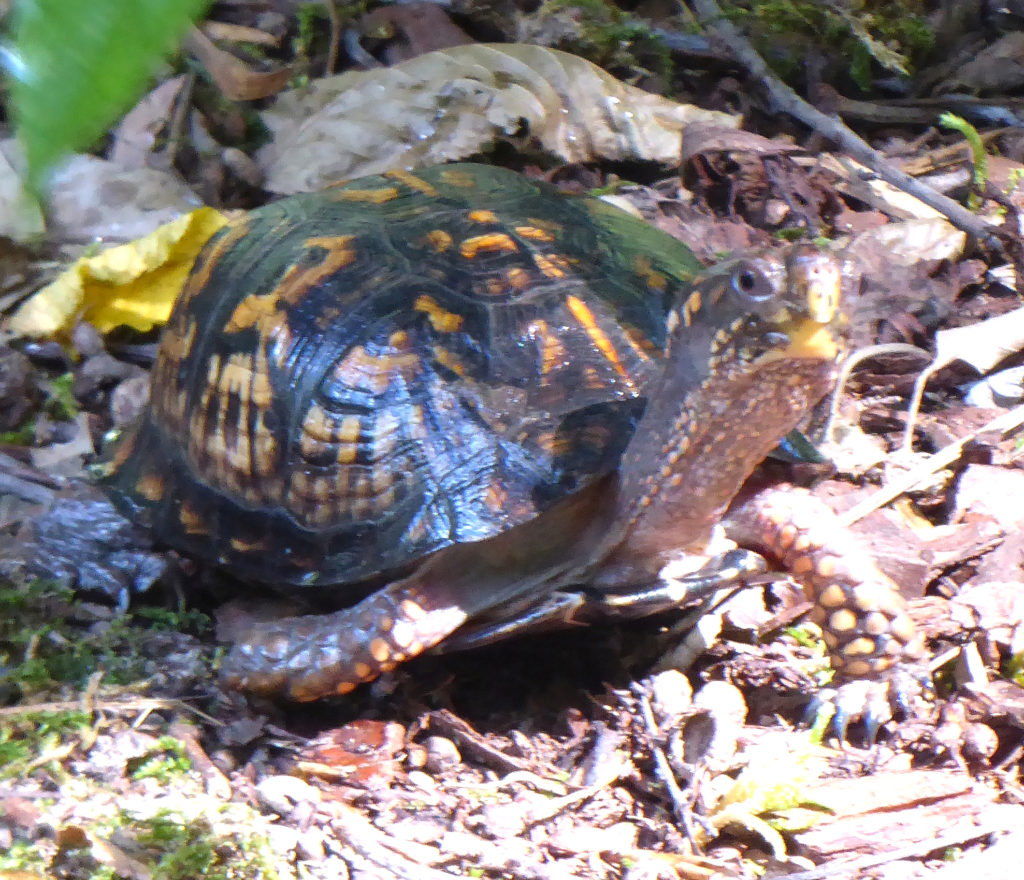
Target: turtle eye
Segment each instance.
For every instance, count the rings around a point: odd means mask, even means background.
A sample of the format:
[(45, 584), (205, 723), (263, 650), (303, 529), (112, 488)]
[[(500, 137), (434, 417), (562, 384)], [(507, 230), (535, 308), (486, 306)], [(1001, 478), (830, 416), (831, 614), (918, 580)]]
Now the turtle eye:
[(744, 261), (737, 265), (733, 270), (730, 281), (733, 290), (742, 298), (753, 303), (763, 303), (774, 297), (776, 291), (772, 281), (764, 271), (756, 265), (750, 262)]

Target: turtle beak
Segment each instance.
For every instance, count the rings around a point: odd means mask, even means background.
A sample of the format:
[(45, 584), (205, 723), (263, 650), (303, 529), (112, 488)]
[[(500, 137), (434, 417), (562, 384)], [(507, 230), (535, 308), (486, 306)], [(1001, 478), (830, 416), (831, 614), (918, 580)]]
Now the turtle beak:
[(777, 356), (784, 358), (806, 358), (833, 361), (837, 358), (841, 347), (833, 332), (840, 314), (842, 271), (841, 261), (832, 254), (813, 248), (796, 248), (788, 260), (788, 279), (792, 294), (791, 300), (802, 305), (802, 314), (795, 316), (783, 329), (789, 340), (787, 345), (777, 350)]

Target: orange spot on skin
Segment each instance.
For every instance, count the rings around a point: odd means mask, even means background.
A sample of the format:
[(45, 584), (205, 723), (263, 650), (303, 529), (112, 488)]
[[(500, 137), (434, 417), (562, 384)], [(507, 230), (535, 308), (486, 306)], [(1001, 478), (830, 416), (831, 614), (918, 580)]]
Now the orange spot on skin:
[(425, 314), (435, 331), (442, 333), (454, 332), (460, 329), (463, 323), (463, 317), (443, 309), (432, 297), (425, 295), (419, 295), (413, 305), (414, 309)]
[(505, 280), (500, 277), (492, 277), (486, 279), (485, 283), (487, 295), (493, 297), (497, 297), (505, 293), (507, 288)]
[(512, 238), (504, 233), (490, 233), (465, 239), (460, 246), (461, 255), (468, 259), (473, 259), (481, 252), (518, 252), (518, 247)]
[(621, 376), (628, 379), (627, 373), (619, 359), (617, 351), (611, 341), (598, 324), (590, 308), (581, 300), (571, 295), (565, 300), (572, 315), (585, 329), (595, 346)]
[(472, 210), (468, 215), (470, 220), (477, 223), (498, 223), (499, 221), (497, 216), (493, 211), (487, 210)]

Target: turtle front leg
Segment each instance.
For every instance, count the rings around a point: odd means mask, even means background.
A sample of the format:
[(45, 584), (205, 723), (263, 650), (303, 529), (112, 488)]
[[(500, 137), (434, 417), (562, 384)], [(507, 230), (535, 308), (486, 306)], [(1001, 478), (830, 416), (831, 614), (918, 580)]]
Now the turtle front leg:
[(761, 491), (730, 510), (726, 527), (731, 538), (742, 545), (755, 547), (776, 558), (799, 583), (814, 606), (811, 617), (822, 629), (833, 667), (842, 684), (829, 700), (836, 710), (832, 725), (842, 741), (848, 724), (854, 717), (863, 716), (871, 740), (880, 726), (891, 718), (891, 706), (906, 704), (923, 676), (919, 666), (925, 650), (897, 585), (876, 566), (869, 552), (828, 507), (807, 492), (787, 487)]
[(349, 608), (330, 614), (292, 617), (254, 624), (230, 651), (220, 673), (229, 687), (268, 696), (281, 696), (302, 702), (347, 693), (443, 640), (465, 621), (468, 613), (450, 597), (445, 597), (436, 590), (426, 592), (416, 576), (394, 583)]

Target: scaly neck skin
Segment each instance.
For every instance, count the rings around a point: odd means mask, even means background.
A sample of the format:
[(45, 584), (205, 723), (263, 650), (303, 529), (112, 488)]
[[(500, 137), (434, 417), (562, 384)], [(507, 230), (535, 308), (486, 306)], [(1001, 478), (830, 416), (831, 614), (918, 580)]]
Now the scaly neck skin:
[(702, 554), (714, 528), (745, 480), (785, 434), (790, 431), (831, 386), (835, 367), (827, 360), (784, 358), (751, 369), (741, 364), (721, 367), (680, 399), (679, 389), (688, 387), (675, 373), (692, 369), (692, 365), (670, 363), (626, 453), (621, 466), (617, 499), (617, 533), (621, 538), (604, 562), (597, 577), (606, 587), (639, 582), (657, 573), (670, 558), (682, 552)]

